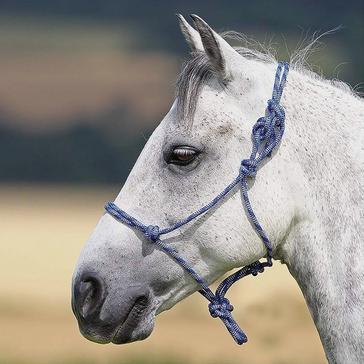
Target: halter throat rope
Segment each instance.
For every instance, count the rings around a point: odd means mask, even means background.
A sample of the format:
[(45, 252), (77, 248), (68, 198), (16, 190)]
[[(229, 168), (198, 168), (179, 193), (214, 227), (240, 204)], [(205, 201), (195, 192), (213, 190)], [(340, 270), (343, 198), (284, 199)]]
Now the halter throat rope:
[[(247, 337), (232, 316), (233, 307), (225, 296), (229, 288), (238, 280), (249, 275), (256, 275), (263, 272), (265, 268), (273, 266), (272, 255), (272, 244), (258, 220), (252, 208), (248, 194), (248, 178), (254, 178), (262, 162), (267, 158), (271, 157), (273, 150), (277, 148), (283, 136), (285, 125), (285, 115), (284, 108), (280, 105), (280, 101), (289, 71), (289, 63), (278, 63), (272, 96), (268, 103), (264, 117), (259, 118), (252, 129), (252, 151), (250, 157), (241, 161), (239, 173), (232, 182), (211, 201), (185, 218), (166, 228), (161, 228), (156, 225), (146, 225), (127, 213), (111, 202), (107, 203), (105, 208), (108, 213), (120, 222), (143, 233), (147, 240), (156, 245), (173, 259), (194, 278), (200, 287), (199, 291), (209, 302), (208, 308), (212, 317), (220, 318), (234, 339), (236, 343), (240, 345), (247, 342)], [(227, 195), (236, 185), (240, 185), (243, 199), (242, 201), (247, 215), (255, 230), (266, 247), (267, 253), (266, 260), (262, 262), (258, 260), (240, 269), (223, 280), (214, 294), (205, 281), (184, 258), (180, 256), (178, 251), (161, 239), (161, 236), (172, 232), (189, 223), (212, 208)]]

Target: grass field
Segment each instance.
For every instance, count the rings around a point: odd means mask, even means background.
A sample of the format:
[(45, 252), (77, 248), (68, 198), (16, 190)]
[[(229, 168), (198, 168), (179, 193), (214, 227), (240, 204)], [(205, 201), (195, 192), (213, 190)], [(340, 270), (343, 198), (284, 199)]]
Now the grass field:
[(260, 364), (317, 364), (326, 362), (318, 336), (299, 289), (284, 266), (277, 264), (268, 272), (260, 277), (243, 281), (235, 286), (230, 295), (236, 307), (236, 317), (249, 336), (249, 343), (242, 347), (235, 345), (219, 320), (210, 319), (205, 301), (195, 294), (158, 318), (155, 330), (151, 337), (145, 341), (124, 346), (98, 345), (87, 341), (80, 335), (70, 307), (70, 284), (72, 272), (80, 250), (103, 211), (103, 203), (113, 198), (119, 188), (48, 186), (1, 185), (0, 190), (0, 258), (0, 364), (107, 364), (171, 364), (190, 363), (233, 364), (237, 363)]

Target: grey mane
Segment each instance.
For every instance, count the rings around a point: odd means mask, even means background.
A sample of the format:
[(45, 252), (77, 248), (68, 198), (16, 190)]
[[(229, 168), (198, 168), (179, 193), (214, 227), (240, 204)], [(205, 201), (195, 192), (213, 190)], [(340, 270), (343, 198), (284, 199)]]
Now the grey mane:
[[(200, 88), (215, 76), (214, 69), (210, 64), (208, 58), (204, 52), (192, 52), (190, 57), (183, 65), (182, 70), (177, 80), (176, 89), (177, 111), (180, 119), (191, 122), (195, 111)], [(351, 94), (356, 97), (360, 97), (360, 93), (351, 88), (351, 86), (342, 81), (336, 79), (330, 80), (324, 79), (324, 77), (312, 71), (307, 61), (311, 53), (317, 48), (319, 39), (326, 35), (330, 34), (337, 29), (315, 36), (305, 45), (299, 47), (290, 55), (290, 64), (291, 68), (308, 75), (312, 78), (318, 79), (329, 83), (335, 87)], [(233, 47), (237, 52), (245, 58), (267, 63), (277, 63), (276, 52), (272, 47), (268, 47), (258, 42), (250, 40), (242, 34), (234, 31), (230, 31), (219, 34), (224, 38), (232, 40), (244, 45)]]

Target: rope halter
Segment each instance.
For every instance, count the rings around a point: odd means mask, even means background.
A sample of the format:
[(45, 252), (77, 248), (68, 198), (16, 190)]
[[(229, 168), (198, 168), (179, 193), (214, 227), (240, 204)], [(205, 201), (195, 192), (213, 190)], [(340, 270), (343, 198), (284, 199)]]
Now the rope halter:
[[(220, 318), (238, 345), (247, 342), (246, 336), (232, 316), (233, 307), (225, 295), (233, 283), (246, 276), (251, 275), (255, 276), (263, 272), (266, 267), (272, 267), (272, 245), (253, 211), (248, 194), (247, 178), (254, 178), (261, 164), (273, 151), (279, 144), (284, 133), (285, 121), (285, 113), (280, 101), (289, 70), (289, 63), (279, 63), (276, 72), (272, 96), (268, 103), (265, 116), (258, 119), (252, 130), (252, 151), (249, 158), (242, 160), (238, 174), (233, 181), (210, 202), (180, 221), (171, 226), (164, 228), (154, 225), (146, 225), (130, 215), (111, 202), (107, 203), (105, 207), (107, 212), (120, 222), (143, 233), (147, 240), (155, 244), (178, 263), (181, 267), (187, 271), (200, 286), (199, 292), (209, 301), (208, 308), (212, 318)], [(205, 281), (183, 257), (171, 246), (161, 239), (162, 236), (178, 229), (194, 220), (208, 211), (238, 185), (240, 185), (243, 197), (242, 201), (249, 219), (256, 232), (260, 237), (267, 250), (266, 262), (256, 261), (240, 269), (223, 280), (214, 294)]]

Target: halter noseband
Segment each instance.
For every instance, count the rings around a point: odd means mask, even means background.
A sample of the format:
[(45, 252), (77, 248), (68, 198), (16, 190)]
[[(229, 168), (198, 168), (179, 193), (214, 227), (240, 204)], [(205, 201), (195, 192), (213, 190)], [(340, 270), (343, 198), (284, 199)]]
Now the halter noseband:
[[(225, 296), (232, 284), (244, 277), (250, 275), (256, 275), (263, 272), (265, 267), (273, 266), (272, 257), (272, 245), (253, 211), (248, 195), (247, 178), (254, 178), (263, 160), (271, 156), (272, 151), (278, 146), (283, 136), (285, 124), (285, 113), (280, 101), (285, 84), (289, 69), (289, 63), (278, 63), (273, 90), (272, 97), (268, 102), (265, 116), (258, 119), (252, 130), (252, 151), (249, 158), (242, 160), (238, 176), (210, 202), (184, 219), (169, 227), (161, 228), (156, 225), (146, 225), (130, 215), (111, 202), (107, 203), (105, 207), (107, 212), (120, 222), (142, 232), (149, 241), (155, 244), (163, 251), (170, 256), (193, 277), (202, 288), (198, 291), (210, 302), (208, 306), (211, 316), (220, 318), (236, 342), (241, 345), (247, 341), (247, 337), (233, 318), (231, 314), (233, 307)], [(205, 281), (179, 254), (173, 247), (161, 240), (161, 236), (176, 230), (192, 221), (212, 208), (221, 200), (238, 184), (240, 184), (243, 198), (243, 202), (247, 215), (255, 230), (263, 242), (267, 250), (266, 262), (256, 261), (242, 268), (222, 281), (214, 294)]]

